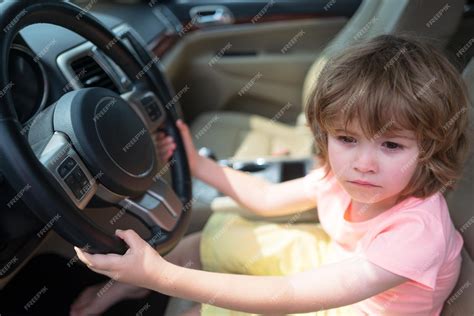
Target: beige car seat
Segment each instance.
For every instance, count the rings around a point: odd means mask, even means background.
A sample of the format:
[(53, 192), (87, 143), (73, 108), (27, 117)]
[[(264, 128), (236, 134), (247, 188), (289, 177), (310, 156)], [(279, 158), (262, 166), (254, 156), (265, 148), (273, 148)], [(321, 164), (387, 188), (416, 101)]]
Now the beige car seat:
[[(318, 74), (331, 54), (354, 41), (375, 36), (386, 33), (409, 32), (417, 36), (436, 39), (436, 44), (441, 47), (445, 46), (452, 35), (456, 30), (463, 12), (464, 0), (450, 1), (448, 8), (446, 2), (441, 0), (424, 1), (416, 0), (364, 0), (354, 15), (318, 57), (307, 73), (302, 91), (302, 109)], [(296, 125), (290, 125), (278, 122), (262, 116), (249, 114), (241, 112), (219, 111), (201, 113), (191, 124), (192, 135), (200, 135), (194, 140), (197, 148), (208, 147), (214, 152), (218, 159), (236, 158), (245, 160), (271, 156), (274, 152), (284, 149), (288, 149), (288, 156), (296, 158), (307, 157), (313, 152), (314, 148), (311, 134), (305, 123), (304, 113), (300, 113)], [(436, 14), (440, 15), (433, 24)]]
[(469, 113), (470, 125), (470, 154), (464, 169), (464, 174), (456, 189), (447, 195), (447, 200), (449, 207), (451, 217), (455, 226), (463, 236), (464, 242), (462, 253), (463, 260), (462, 265), (461, 274), (453, 291), (445, 303), (442, 315), (474, 315), (474, 229), (474, 131), (474, 59), (471, 60), (462, 73), (468, 87), (471, 103), (471, 108)]

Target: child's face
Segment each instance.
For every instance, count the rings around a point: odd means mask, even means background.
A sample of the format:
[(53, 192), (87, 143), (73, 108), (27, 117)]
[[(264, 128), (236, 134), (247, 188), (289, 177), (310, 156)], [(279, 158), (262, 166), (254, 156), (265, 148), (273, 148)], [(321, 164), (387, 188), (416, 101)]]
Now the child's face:
[(419, 150), (415, 135), (412, 131), (405, 130), (397, 131), (395, 136), (384, 133), (372, 139), (366, 138), (357, 124), (350, 124), (347, 128), (347, 134), (342, 126), (333, 134), (328, 134), (328, 152), (330, 166), (338, 181), (355, 201), (371, 204), (395, 197), (404, 189), (410, 180), (417, 166)]

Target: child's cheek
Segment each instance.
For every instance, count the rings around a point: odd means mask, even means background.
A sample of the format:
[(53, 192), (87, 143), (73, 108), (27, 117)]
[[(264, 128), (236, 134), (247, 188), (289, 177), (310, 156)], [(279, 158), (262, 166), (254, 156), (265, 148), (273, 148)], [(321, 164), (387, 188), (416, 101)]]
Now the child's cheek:
[(413, 151), (414, 152), (408, 152), (404, 155), (395, 161), (384, 162), (384, 178), (389, 180), (388, 185), (391, 191), (393, 191), (397, 193), (402, 191), (410, 181), (412, 176), (417, 168), (417, 152)]
[(384, 186), (385, 189), (389, 191), (390, 195), (393, 195), (398, 193), (403, 189), (404, 185), (404, 178), (401, 174), (400, 171), (396, 172), (392, 169), (385, 173), (384, 176), (387, 182)]
[(331, 169), (336, 175), (340, 175), (344, 174), (344, 171), (350, 168), (351, 159), (349, 150), (342, 145), (336, 141), (329, 138), (328, 143), (328, 156)]
[(331, 169), (335, 174), (339, 174), (339, 167), (341, 164), (341, 150), (337, 148), (335, 147), (337, 147), (331, 139), (329, 139), (328, 142), (328, 158)]

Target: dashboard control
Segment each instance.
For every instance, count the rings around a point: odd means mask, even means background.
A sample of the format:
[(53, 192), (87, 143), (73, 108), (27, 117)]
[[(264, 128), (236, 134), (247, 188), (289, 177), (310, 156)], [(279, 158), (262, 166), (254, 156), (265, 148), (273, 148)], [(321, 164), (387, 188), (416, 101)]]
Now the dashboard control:
[(154, 97), (147, 95), (149, 96), (142, 97), (140, 101), (142, 105), (145, 109), (151, 121), (155, 121), (159, 119), (163, 114), (160, 107), (156, 101)]

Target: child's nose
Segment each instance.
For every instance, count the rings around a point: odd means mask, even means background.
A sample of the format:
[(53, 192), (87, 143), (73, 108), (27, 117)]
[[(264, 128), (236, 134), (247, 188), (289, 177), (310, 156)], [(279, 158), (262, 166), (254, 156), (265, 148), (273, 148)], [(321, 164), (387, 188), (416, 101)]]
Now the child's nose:
[(362, 149), (358, 151), (353, 163), (353, 168), (357, 171), (361, 173), (374, 173), (378, 172), (378, 164), (375, 152), (369, 149)]

